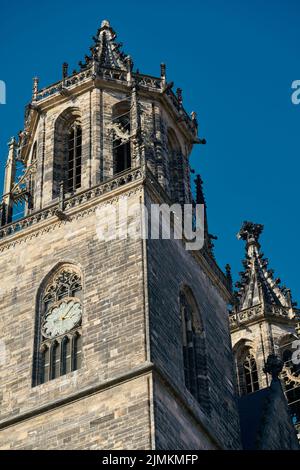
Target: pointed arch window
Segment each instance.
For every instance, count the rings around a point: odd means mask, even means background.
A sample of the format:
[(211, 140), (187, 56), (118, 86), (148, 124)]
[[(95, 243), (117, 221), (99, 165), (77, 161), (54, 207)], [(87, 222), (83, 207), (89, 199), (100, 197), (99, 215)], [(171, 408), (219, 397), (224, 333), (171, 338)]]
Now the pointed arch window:
[(248, 394), (256, 391), (260, 389), (259, 388), (258, 374), (256, 362), (254, 357), (252, 354), (248, 354), (244, 360), (243, 366), (245, 379), (246, 393)]
[(33, 378), (33, 385), (38, 385), (49, 381), (80, 368), (82, 361), (82, 334), (81, 330), (82, 312), (82, 280), (80, 272), (68, 266), (60, 268), (51, 278), (41, 291), (38, 301), (37, 324), (37, 340), (35, 350), (35, 358)]
[[(71, 349), (72, 343), (71, 339), (67, 336), (65, 336), (62, 341), (61, 344), (61, 374), (63, 375), (69, 373), (72, 369), (72, 353)], [(76, 368), (73, 369), (76, 370)]]
[(252, 351), (248, 346), (244, 346), (244, 347), (235, 353), (235, 354), (237, 381), (238, 392), (240, 396), (246, 395), (253, 392), (259, 390), (260, 386), (259, 381), (259, 377), (256, 360)]
[(65, 186), (67, 192), (74, 192), (81, 187), (82, 148), (82, 131), (81, 127), (79, 123), (75, 122), (69, 129), (68, 138), (68, 151), (67, 174), (67, 178)]
[(207, 362), (205, 338), (205, 334), (196, 302), (190, 290), (186, 290), (180, 293), (180, 304), (183, 340), (183, 353), (184, 375), (185, 385), (190, 392), (199, 402), (202, 408), (208, 412), (210, 411), (209, 394), (209, 388)]
[(113, 133), (113, 158), (114, 174), (120, 173), (130, 168), (131, 168), (131, 145), (130, 136), (131, 128), (130, 107), (130, 103), (126, 101), (118, 103), (113, 107), (112, 115), (113, 127), (112, 125)]
[(60, 184), (64, 182), (64, 191), (67, 193), (73, 193), (81, 187), (82, 181), (82, 167), (83, 151), (82, 147), (83, 135), (81, 120), (81, 114), (79, 108), (68, 108), (58, 117), (55, 123), (53, 173), (53, 198), (57, 197), (60, 192)]

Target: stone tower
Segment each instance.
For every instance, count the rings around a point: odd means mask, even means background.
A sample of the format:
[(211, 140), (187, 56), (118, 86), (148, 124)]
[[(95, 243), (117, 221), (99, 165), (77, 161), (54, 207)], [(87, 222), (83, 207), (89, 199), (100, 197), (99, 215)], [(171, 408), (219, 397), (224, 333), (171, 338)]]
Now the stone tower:
[(235, 296), (235, 302), (233, 310), (230, 316), (230, 323), (237, 381), (238, 395), (243, 396), (270, 385), (270, 376), (265, 370), (268, 355), (275, 355), (283, 361), (284, 365), (281, 377), (295, 426), (299, 428), (300, 416), (300, 392), (299, 361), (297, 349), (298, 333), (298, 328), (300, 313), (292, 299), (290, 290), (282, 286), (279, 278), (274, 279), (274, 271), (268, 268), (268, 261), (260, 249), (259, 239), (264, 226), (245, 221), (237, 237), (246, 241), (246, 256), (243, 262), (244, 271), (240, 273), (241, 279), (237, 284), (238, 290)]
[[(162, 63), (160, 77), (144, 75), (134, 70), (132, 59), (124, 54), (108, 21), (104, 20), (80, 69), (69, 74), (67, 63), (63, 65), (62, 80), (40, 91), (38, 79), (34, 79), (32, 102), (26, 107), (25, 126), (18, 139), (10, 141), (1, 211), (0, 244), (1, 310), (0, 321), (0, 449), (234, 449), (240, 446), (238, 413), (235, 400), (234, 375), (227, 309), (230, 294), (227, 280), (213, 258), (209, 234), (206, 228), (204, 250), (187, 251), (185, 239), (153, 239), (135, 236), (102, 237), (116, 221), (118, 230), (129, 220), (142, 225), (144, 220), (140, 207), (150, 208), (153, 204), (191, 204), (189, 156), (194, 144), (200, 143), (195, 112), (190, 117), (183, 108), (181, 89), (174, 94), (166, 78), (166, 67)], [(24, 216), (17, 220), (13, 210), (17, 207), (24, 210)], [(201, 184), (197, 178), (198, 202), (201, 198)]]

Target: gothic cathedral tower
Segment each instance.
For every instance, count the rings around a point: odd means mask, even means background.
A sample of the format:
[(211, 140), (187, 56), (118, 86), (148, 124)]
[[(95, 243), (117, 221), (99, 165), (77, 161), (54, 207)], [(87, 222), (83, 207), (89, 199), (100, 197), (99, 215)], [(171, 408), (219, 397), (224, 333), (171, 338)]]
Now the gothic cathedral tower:
[(245, 221), (237, 237), (246, 241), (246, 256), (243, 262), (244, 271), (240, 273), (241, 279), (237, 284), (238, 290), (236, 294), (235, 305), (230, 317), (231, 332), (237, 379), (238, 395), (243, 396), (249, 394), (270, 385), (270, 377), (264, 370), (269, 355), (275, 355), (280, 358), (283, 364), (282, 382), (294, 424), (300, 435), (300, 373), (298, 352), (300, 311), (296, 307), (296, 303), (292, 301), (291, 292), (288, 288), (282, 286), (279, 278), (274, 279), (274, 271), (268, 268), (268, 260), (261, 251), (259, 239), (264, 226)]
[[(118, 211), (126, 206), (128, 218), (143, 223), (142, 215), (135, 207), (150, 207), (154, 204), (191, 204), (189, 156), (195, 143), (200, 143), (195, 112), (190, 116), (184, 111), (180, 89), (175, 95), (166, 80), (166, 70), (163, 64), (158, 78), (134, 72), (132, 59), (122, 52), (109, 22), (104, 20), (81, 70), (69, 74), (67, 63), (63, 67), (63, 76), (60, 82), (40, 90), (35, 78), (32, 101), (26, 109), (25, 128), (17, 140), (10, 141), (1, 211), (0, 244), (0, 332), (0, 449), (237, 449), (240, 445), (238, 414), (235, 399), (234, 374), (227, 309), (230, 294), (227, 280), (212, 256), (207, 240), (202, 251), (187, 251), (184, 240), (165, 240), (131, 236), (106, 238), (101, 235), (111, 227), (116, 213), (119, 230), (124, 222)], [(24, 217), (17, 219), (13, 210), (17, 207), (24, 210)], [(19, 175), (20, 164), (25, 171)]]

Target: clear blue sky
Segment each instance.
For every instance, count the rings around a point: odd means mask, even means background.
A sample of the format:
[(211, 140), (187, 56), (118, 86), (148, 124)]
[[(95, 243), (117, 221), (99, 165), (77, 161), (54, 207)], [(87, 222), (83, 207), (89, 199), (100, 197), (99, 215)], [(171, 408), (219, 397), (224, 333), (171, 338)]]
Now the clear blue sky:
[(200, 136), (207, 139), (207, 145), (196, 147), (192, 157), (192, 165), (204, 178), (210, 230), (220, 238), (216, 243), (216, 255), (221, 268), (228, 262), (232, 265), (235, 276), (241, 269), (241, 261), (244, 251), (243, 242), (237, 241), (236, 234), (243, 220), (250, 220), (266, 225), (262, 240), (264, 253), (271, 259), (270, 266), (294, 294), (294, 300), (300, 301), (300, 286), (299, 277), (300, 255), (298, 246), (300, 226), (299, 207), (300, 106), (291, 104), (291, 82), (300, 78), (300, 4), (299, 0), (188, 0), (184, 2), (165, 0), (147, 2), (127, 0), (103, 1), (99, 0), (42, 2), (34, 0), (28, 2), (3, 0), (1, 4), (0, 37), (1, 44), (0, 77), (7, 85), (7, 105), (0, 107), (0, 156), (2, 169), (7, 155), (7, 140), (23, 127), (24, 106), (31, 98), (32, 76), (39, 75), (43, 87), (61, 78), (61, 63), (68, 61), (72, 70), (90, 49), (91, 39), (103, 19), (109, 19), (124, 47), (125, 52), (131, 55), (141, 72), (158, 75), (160, 62), (167, 63), (168, 80), (175, 80), (175, 87), (183, 88), (186, 111), (197, 110), (200, 127)]

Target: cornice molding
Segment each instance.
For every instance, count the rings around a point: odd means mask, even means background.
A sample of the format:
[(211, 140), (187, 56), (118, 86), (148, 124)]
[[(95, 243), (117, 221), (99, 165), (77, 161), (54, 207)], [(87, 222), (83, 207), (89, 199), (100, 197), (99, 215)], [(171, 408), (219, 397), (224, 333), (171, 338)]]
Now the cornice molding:
[(37, 238), (44, 233), (47, 233), (73, 220), (77, 220), (95, 212), (98, 207), (108, 203), (112, 204), (116, 203), (121, 195), (128, 197), (141, 191), (144, 176), (140, 168), (136, 168), (106, 182), (102, 183), (91, 189), (88, 189), (78, 194), (73, 196), (65, 201), (64, 221), (59, 216), (59, 202), (48, 207), (21, 220), (3, 227), (0, 230), (0, 253), (17, 245), (33, 238)]
[[(107, 204), (113, 204), (117, 202), (121, 196), (129, 197), (142, 191), (144, 185), (150, 191), (153, 198), (158, 204), (167, 203), (171, 204), (170, 200), (165, 192), (149, 169), (143, 172), (141, 168), (136, 168), (128, 171), (106, 182), (101, 183), (95, 187), (84, 191), (67, 199), (64, 203), (64, 212), (60, 214), (58, 202), (42, 210), (16, 222), (3, 227), (0, 230), (0, 253), (5, 251), (29, 240), (37, 238), (45, 233), (48, 233), (74, 220), (78, 220), (95, 212), (100, 205)], [(224, 300), (229, 303), (231, 295), (226, 286), (226, 278), (214, 260), (209, 264), (200, 251), (191, 251), (190, 254), (206, 273), (213, 285), (217, 287)], [(182, 243), (187, 242), (183, 238)]]
[(204, 415), (197, 404), (194, 404), (193, 396), (191, 401), (186, 398), (178, 388), (162, 370), (152, 362), (145, 362), (145, 363), (131, 370), (127, 373), (117, 376), (96, 385), (87, 387), (64, 398), (59, 399), (26, 412), (17, 416), (0, 421), (0, 430), (6, 429), (17, 424), (68, 405), (80, 400), (90, 397), (109, 389), (123, 384), (139, 378), (153, 375), (160, 379), (161, 382), (165, 384), (186, 409), (193, 417), (198, 425), (200, 425), (214, 444), (220, 449), (223, 447), (220, 441), (216, 438), (208, 419)]
[(293, 326), (297, 325), (299, 322), (299, 316), (295, 315), (291, 317), (291, 309), (278, 306), (258, 304), (258, 305), (243, 310), (237, 313), (234, 312), (229, 315), (229, 319), (230, 327), (231, 332), (235, 332), (248, 326), (265, 321), (275, 323), (284, 323)]

